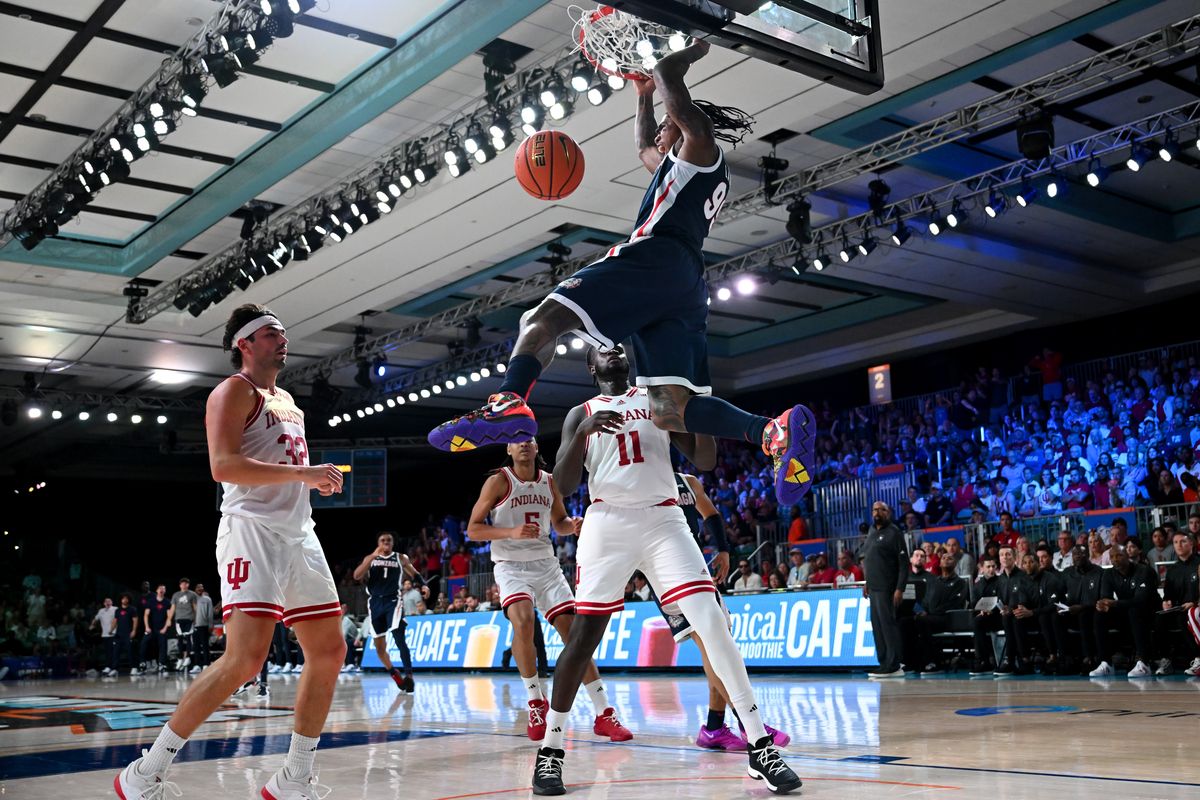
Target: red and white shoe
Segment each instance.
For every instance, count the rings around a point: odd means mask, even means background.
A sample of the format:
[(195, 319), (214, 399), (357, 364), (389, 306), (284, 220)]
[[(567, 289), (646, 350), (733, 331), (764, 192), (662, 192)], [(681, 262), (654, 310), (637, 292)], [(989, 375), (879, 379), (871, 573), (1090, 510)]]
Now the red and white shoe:
[(613, 742), (627, 741), (633, 738), (633, 734), (618, 721), (613, 708), (609, 706), (601, 715), (596, 717), (593, 730), (596, 735), (608, 737)]
[(301, 781), (294, 781), (284, 776), (284, 771), (282, 768), (271, 778), (261, 791), (262, 800), (321, 800), (331, 793), (332, 789), (318, 783), (314, 774)]
[(810, 472), (814, 467), (814, 452), (816, 433), (816, 423), (814, 415), (807, 407), (798, 404), (770, 421), (765, 427), (762, 442), (762, 451), (772, 459), (775, 476), (774, 486), (779, 506), (790, 507), (798, 503), (812, 486), (812, 476)]
[(431, 431), (427, 438), (430, 444), (440, 450), (451, 452), (463, 452), (487, 445), (525, 442), (535, 437), (539, 428), (533, 412), (522, 397), (512, 392), (500, 392), (490, 396), (487, 404), (481, 408), (443, 423)]
[(549, 702), (545, 699), (528, 701), (529, 715), (527, 729), (528, 738), (533, 741), (543, 741), (547, 728), (546, 718), (549, 708)]
[[(139, 758), (127, 766), (114, 779), (113, 785), (116, 795), (123, 800), (164, 800), (167, 792), (176, 797), (182, 796), (182, 792), (175, 783), (164, 780), (166, 772), (146, 777), (141, 775), (135, 767), (143, 760)], [(150, 752), (143, 749), (143, 758)]]

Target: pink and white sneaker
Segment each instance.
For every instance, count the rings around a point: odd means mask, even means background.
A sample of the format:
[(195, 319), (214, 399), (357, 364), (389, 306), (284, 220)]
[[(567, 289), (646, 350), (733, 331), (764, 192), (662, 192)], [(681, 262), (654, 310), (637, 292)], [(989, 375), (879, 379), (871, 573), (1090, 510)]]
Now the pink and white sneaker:
[[(175, 797), (182, 797), (182, 792), (175, 783), (164, 780), (166, 772), (149, 776), (142, 776), (136, 768), (143, 758), (138, 758), (127, 766), (114, 779), (113, 785), (116, 795), (123, 800), (164, 800), (168, 791)], [(149, 750), (143, 750), (143, 757), (148, 754)]]
[(262, 800), (322, 800), (331, 793), (332, 789), (318, 783), (316, 774), (310, 775), (302, 781), (291, 780), (284, 775), (284, 770), (282, 769), (273, 775), (261, 792)]
[[(791, 740), (791, 736), (783, 732), (768, 725), (764, 725), (764, 728), (773, 741), (774, 745), (778, 748), (782, 749), (787, 747)], [(744, 743), (746, 740), (746, 734), (744, 730), (741, 733), (741, 737)]]
[(696, 745), (700, 748), (727, 751), (745, 751), (748, 746), (744, 738), (737, 736), (726, 724), (713, 731), (702, 725), (695, 741)]

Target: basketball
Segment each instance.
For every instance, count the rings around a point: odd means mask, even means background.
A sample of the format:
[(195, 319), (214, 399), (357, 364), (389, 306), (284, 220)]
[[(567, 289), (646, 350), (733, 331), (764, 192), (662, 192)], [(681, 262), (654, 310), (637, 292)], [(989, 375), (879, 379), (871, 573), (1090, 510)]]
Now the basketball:
[(560, 131), (545, 130), (537, 132), (521, 143), (516, 153), (514, 166), (517, 181), (528, 194), (540, 200), (559, 200), (571, 194), (581, 183), (584, 173), (584, 154), (572, 138)]

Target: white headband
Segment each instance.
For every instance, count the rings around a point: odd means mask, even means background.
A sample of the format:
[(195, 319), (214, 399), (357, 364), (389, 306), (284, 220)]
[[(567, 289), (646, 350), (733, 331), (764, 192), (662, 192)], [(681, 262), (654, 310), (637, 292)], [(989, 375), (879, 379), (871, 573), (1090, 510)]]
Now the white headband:
[(254, 319), (243, 326), (236, 334), (232, 343), (235, 348), (239, 340), (247, 338), (252, 335), (261, 328), (267, 326), (276, 326), (282, 329), (284, 327), (280, 321), (273, 315), (267, 314)]

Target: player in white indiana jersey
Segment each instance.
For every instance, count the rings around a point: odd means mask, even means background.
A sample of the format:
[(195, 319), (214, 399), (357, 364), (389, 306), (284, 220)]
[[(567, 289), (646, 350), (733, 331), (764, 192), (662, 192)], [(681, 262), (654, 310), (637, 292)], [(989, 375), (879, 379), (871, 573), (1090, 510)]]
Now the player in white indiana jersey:
[[(530, 740), (541, 741), (545, 735), (548, 704), (538, 675), (534, 646), (535, 604), (564, 640), (568, 641), (575, 614), (575, 602), (550, 540), (551, 527), (560, 536), (576, 535), (581, 520), (569, 517), (549, 471), (540, 457), (536, 440), (507, 445), (507, 457), (503, 466), (488, 478), (472, 511), (467, 534), (474, 541), (490, 541), (495, 579), (500, 588), (502, 607), (513, 629), (512, 652), (528, 693), (529, 714), (527, 732)], [(627, 741), (633, 736), (617, 719), (594, 663), (589, 657), (584, 670), (585, 688), (597, 714), (592, 731), (613, 741)]]
[(209, 396), (205, 417), (211, 474), (225, 487), (217, 544), (227, 644), (225, 654), (191, 684), (151, 748), (124, 769), (114, 780), (115, 793), (123, 800), (162, 800), (168, 792), (181, 794), (165, 777), (173, 758), (194, 731), (245, 682), (258, 673), (267, 654), (277, 619), (294, 628), (307, 658), (296, 698), (294, 731), (284, 767), (272, 776), (260, 793), (265, 800), (316, 800), (329, 792), (313, 781), (313, 761), (347, 647), (341, 631), (339, 597), (311, 520), (309, 492), (314, 489), (327, 496), (342, 490), (342, 474), (334, 464), (309, 465), (303, 415), (289, 394), (274, 384), (286, 360), (288, 342), (282, 323), (262, 305), (244, 305), (234, 310), (226, 325), (223, 343), (239, 372), (222, 382)]
[(580, 485), (583, 467), (588, 470), (591, 504), (586, 512), (577, 549), (576, 618), (571, 636), (557, 662), (545, 740), (537, 754), (532, 787), (535, 795), (565, 794), (562, 778), (566, 721), (586, 662), (604, 637), (611, 615), (623, 607), (623, 588), (636, 570), (643, 572), (663, 606), (677, 607), (703, 642), (711, 664), (747, 732), (750, 777), (764, 780), (772, 792), (783, 794), (799, 788), (801, 781), (784, 761), (761, 720), (743, 661), (729, 630), (723, 610), (710, 596), (717, 590), (678, 503), (679, 496), (669, 449), (673, 444), (702, 471), (716, 466), (715, 442), (712, 437), (663, 431), (651, 419), (651, 402), (645, 389), (632, 389), (629, 384), (629, 364), (620, 345), (603, 353), (592, 348), (587, 362), (602, 394), (567, 413), (554, 478), (560, 490), (570, 494)]

